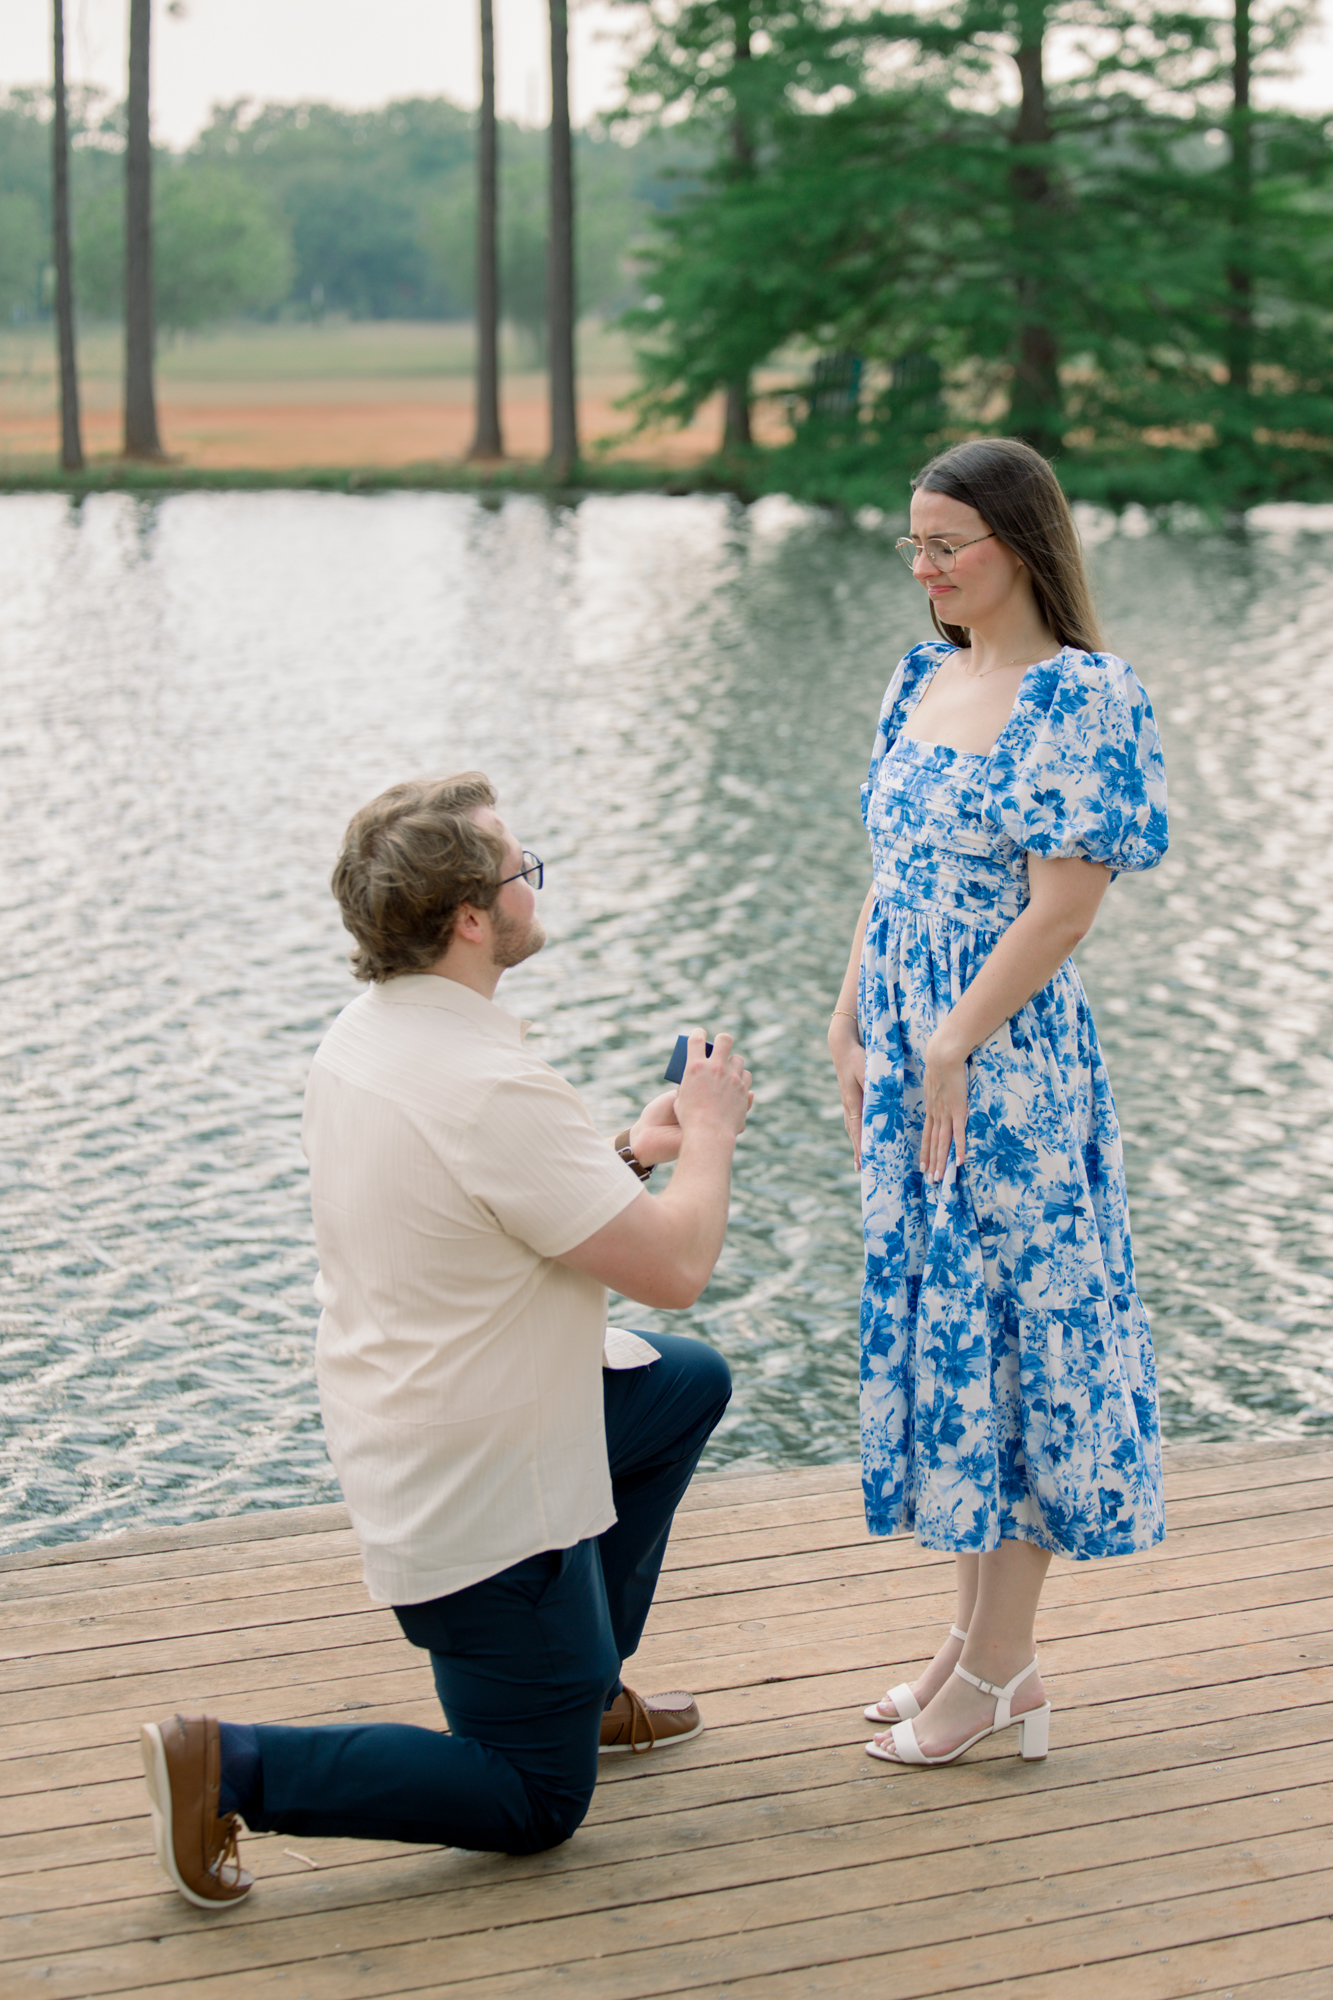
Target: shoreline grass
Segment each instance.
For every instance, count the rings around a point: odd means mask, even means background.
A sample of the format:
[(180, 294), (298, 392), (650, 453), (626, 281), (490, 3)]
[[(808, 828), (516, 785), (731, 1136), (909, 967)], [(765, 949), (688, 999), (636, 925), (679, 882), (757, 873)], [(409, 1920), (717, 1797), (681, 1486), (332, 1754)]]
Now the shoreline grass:
[(0, 494), (55, 492), (76, 495), (116, 492), (159, 494), (194, 491), (323, 491), (360, 493), (399, 490), (505, 494), (509, 492), (539, 494), (656, 492), (671, 495), (730, 492), (743, 499), (756, 497), (736, 470), (711, 461), (692, 466), (670, 466), (623, 459), (580, 462), (568, 477), (559, 478), (545, 464), (514, 460), (492, 465), (428, 461), (408, 465), (288, 468), (205, 468), (167, 461), (159, 464), (120, 461), (90, 465), (71, 473), (54, 464), (0, 464)]

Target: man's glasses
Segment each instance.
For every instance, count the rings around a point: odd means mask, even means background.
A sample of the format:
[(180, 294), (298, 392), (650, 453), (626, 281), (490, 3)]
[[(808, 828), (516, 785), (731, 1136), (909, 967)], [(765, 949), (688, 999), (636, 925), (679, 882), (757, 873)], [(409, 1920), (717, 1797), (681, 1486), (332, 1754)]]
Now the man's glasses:
[(895, 548), (910, 568), (914, 568), (917, 557), (924, 553), (933, 567), (946, 573), (953, 569), (958, 552), (963, 548), (993, 537), (994, 530), (987, 534), (959, 544), (954, 544), (940, 537), (931, 537), (920, 543), (907, 536), (896, 541)]
[(522, 868), (510, 877), (502, 878), (500, 886), (517, 879), (529, 879), (536, 891), (543, 887), (544, 871), (544, 862), (528, 850), (522, 850), (521, 857), (524, 864)]

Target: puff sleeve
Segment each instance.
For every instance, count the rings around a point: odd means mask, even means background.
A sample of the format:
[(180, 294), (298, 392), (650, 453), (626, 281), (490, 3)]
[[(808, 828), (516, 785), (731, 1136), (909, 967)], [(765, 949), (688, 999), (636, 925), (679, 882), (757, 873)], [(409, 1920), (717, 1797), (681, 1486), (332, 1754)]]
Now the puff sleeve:
[(1125, 872), (1155, 867), (1167, 850), (1167, 793), (1160, 738), (1147, 693), (1127, 663), (1113, 655), (1065, 650), (1055, 661), (1026, 675), (1011, 720), (992, 753), (982, 815), (1024, 851), (1050, 858), (1083, 858)]

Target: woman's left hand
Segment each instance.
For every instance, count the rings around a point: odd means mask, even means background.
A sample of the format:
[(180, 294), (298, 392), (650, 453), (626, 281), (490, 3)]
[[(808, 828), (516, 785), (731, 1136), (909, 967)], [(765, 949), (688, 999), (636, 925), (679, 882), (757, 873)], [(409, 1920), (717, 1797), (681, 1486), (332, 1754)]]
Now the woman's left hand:
[(967, 1057), (950, 1039), (947, 1016), (928, 1040), (925, 1053), (925, 1115), (920, 1166), (929, 1181), (938, 1183), (944, 1176), (951, 1144), (960, 1167), (966, 1158), (966, 1129), (968, 1094)]

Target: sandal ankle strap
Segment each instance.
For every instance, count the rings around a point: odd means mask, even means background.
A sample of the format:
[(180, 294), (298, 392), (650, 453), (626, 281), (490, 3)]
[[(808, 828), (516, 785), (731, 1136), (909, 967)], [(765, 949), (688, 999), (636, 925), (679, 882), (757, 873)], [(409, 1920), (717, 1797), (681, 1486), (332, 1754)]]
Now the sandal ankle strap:
[(1033, 1661), (1006, 1684), (1002, 1686), (991, 1683), (973, 1674), (959, 1664), (954, 1667), (953, 1672), (965, 1681), (985, 1694), (998, 1700), (1008, 1702), (1021, 1684), (1037, 1670), (1038, 1663), (1035, 1657)]

